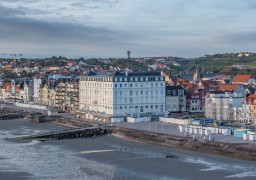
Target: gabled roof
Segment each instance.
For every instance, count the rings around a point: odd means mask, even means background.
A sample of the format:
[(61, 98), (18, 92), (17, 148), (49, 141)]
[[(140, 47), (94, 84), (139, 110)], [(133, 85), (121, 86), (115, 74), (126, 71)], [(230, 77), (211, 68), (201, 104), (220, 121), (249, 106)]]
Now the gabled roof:
[(241, 86), (239, 85), (229, 84), (227, 85), (221, 85), (218, 90), (221, 91), (235, 91)]
[(201, 81), (202, 85), (206, 88), (212, 87), (216, 87), (220, 84), (216, 81), (208, 80), (203, 80), (205, 81)]
[(196, 89), (197, 87), (197, 85), (192, 83), (186, 83), (182, 85), (183, 88), (188, 90), (192, 89)]
[(1, 89), (5, 89), (10, 88), (12, 87), (10, 83), (8, 82), (4, 84)]
[(237, 75), (232, 79), (232, 83), (246, 83), (251, 79), (251, 75)]

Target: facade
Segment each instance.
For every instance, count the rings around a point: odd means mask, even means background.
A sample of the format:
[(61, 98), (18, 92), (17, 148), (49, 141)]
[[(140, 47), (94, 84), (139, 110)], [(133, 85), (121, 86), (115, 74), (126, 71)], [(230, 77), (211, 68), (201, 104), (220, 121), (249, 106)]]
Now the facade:
[(24, 87), (24, 95), (23, 99), (24, 103), (34, 102), (33, 101), (34, 87), (32, 79), (31, 81), (25, 82)]
[(244, 98), (242, 94), (240, 93), (223, 92), (219, 91), (214, 91), (216, 92), (211, 92), (206, 95), (205, 100), (205, 117), (207, 118), (211, 118), (219, 120), (229, 120), (233, 119), (233, 109), (236, 108), (242, 107), (242, 103)]
[(55, 95), (53, 91), (52, 92), (55, 96), (55, 101), (54, 103), (58, 110), (69, 111), (74, 111), (78, 110), (79, 106), (79, 79), (77, 78), (72, 79), (68, 78), (61, 78), (63, 79), (58, 79), (56, 82), (55, 91)]
[(186, 97), (184, 88), (183, 88), (180, 86), (166, 86), (166, 105), (165, 103), (166, 111), (169, 112), (181, 112), (186, 111)]
[(48, 106), (49, 102), (49, 94), (48, 83), (49, 82), (45, 81), (42, 86), (40, 90), (39, 97), (39, 104), (41, 105)]
[(204, 112), (205, 104), (205, 97), (208, 92), (206, 89), (190, 89), (192, 90), (187, 90), (186, 93), (187, 97), (186, 102), (186, 107), (187, 111), (191, 112), (200, 113)]
[(158, 115), (165, 113), (165, 83), (163, 78), (160, 73), (121, 73), (117, 71), (109, 73), (96, 73), (91, 71), (86, 75), (80, 77), (79, 88), (79, 100), (80, 98), (79, 108), (81, 111), (85, 111), (94, 112), (105, 114), (112, 116), (139, 116), (148, 114), (152, 113)]
[(255, 125), (256, 117), (256, 94), (252, 94), (245, 98), (241, 108), (240, 110), (239, 108), (240, 112), (237, 112), (238, 116), (237, 120), (242, 123), (254, 123)]
[(12, 87), (11, 83), (7, 82), (1, 87), (1, 100), (4, 100), (10, 97), (12, 93)]
[(42, 83), (42, 79), (39, 77), (35, 77), (34, 80), (34, 93), (33, 97), (34, 103), (39, 103), (40, 88)]

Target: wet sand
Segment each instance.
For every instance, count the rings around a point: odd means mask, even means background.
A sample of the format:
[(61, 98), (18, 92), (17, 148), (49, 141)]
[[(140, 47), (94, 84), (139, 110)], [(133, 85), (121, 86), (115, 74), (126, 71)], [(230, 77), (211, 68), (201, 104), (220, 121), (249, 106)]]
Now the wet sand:
[[(27, 122), (23, 120), (13, 120), (11, 121), (0, 121), (0, 132), (5, 138), (6, 145), (12, 147), (13, 156), (7, 153), (5, 163), (12, 163), (17, 166), (24, 164), (24, 168), (17, 168), (20, 172), (4, 172), (2, 166), (0, 158), (0, 177), (6, 179), (72, 179), (71, 176), (75, 179), (166, 179), (206, 179), (210, 180), (223, 179), (256, 179), (256, 163), (217, 156), (192, 152), (183, 150), (136, 142), (124, 140), (110, 135), (94, 139), (90, 139), (50, 140), (43, 142), (32, 140), (13, 139), (12, 136), (27, 135), (66, 129), (63, 127), (47, 123), (39, 124)], [(4, 144), (0, 144), (0, 151), (8, 151), (8, 149), (1, 147)], [(18, 153), (23, 154), (23, 158), (19, 158)], [(31, 165), (35, 166), (30, 170)], [(16, 162), (17, 160), (25, 162)], [(4, 152), (1, 156), (5, 156)]]

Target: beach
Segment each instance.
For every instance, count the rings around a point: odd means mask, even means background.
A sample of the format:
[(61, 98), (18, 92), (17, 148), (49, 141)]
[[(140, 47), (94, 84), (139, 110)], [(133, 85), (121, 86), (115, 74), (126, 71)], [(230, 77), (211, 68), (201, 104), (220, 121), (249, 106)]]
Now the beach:
[(25, 140), (16, 137), (37, 134), (63, 130), (66, 128), (49, 123), (30, 123), (23, 119), (18, 120), (0, 121), (0, 175), (1, 179), (207, 179), (255, 179), (256, 175), (256, 164), (253, 162), (239, 160), (223, 157), (193, 152), (172, 148), (137, 142), (127, 141), (111, 135), (96, 138), (82, 139), (49, 140), (42, 142), (38, 140)]

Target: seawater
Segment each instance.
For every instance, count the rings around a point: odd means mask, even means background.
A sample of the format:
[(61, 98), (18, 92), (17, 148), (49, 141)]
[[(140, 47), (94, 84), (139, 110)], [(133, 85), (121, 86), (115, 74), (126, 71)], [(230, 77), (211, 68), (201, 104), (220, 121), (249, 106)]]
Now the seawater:
[[(244, 161), (225, 159), (218, 157), (196, 154), (157, 146), (139, 143), (123, 141), (114, 137), (104, 137), (101, 139), (92, 139), (53, 141), (50, 143), (37, 140), (24, 141), (10, 140), (14, 138), (26, 135), (32, 135), (44, 133), (48, 133), (50, 130), (38, 129), (25, 126), (21, 126), (11, 130), (0, 130), (0, 180), (1, 178), (1, 172), (14, 173), (24, 173), (28, 175), (24, 179), (35, 179), (60, 180), (71, 179), (82, 180), (86, 179), (90, 180), (107, 179), (161, 179), (165, 180), (174, 179), (198, 179), (203, 175), (207, 175), (208, 179), (214, 179), (218, 176), (219, 179), (256, 179), (256, 163)], [(79, 147), (76, 149), (69, 148), (74, 143), (84, 143), (89, 145), (84, 148)], [(172, 158), (168, 159), (165, 157), (170, 154)], [(100, 156), (103, 152), (106, 156)], [(148, 168), (143, 167), (148, 165)]]

